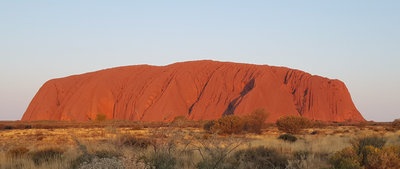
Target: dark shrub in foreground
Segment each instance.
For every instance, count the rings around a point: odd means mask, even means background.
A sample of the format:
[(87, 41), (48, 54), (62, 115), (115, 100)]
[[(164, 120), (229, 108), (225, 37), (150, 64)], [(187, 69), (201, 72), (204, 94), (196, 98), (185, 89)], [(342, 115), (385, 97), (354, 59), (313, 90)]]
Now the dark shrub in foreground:
[(105, 150), (100, 150), (95, 152), (94, 151), (94, 156), (98, 157), (99, 158), (111, 158), (123, 156), (122, 155), (120, 152)]
[(40, 165), (43, 163), (47, 163), (51, 162), (55, 160), (59, 160), (62, 158), (63, 152), (62, 150), (52, 148), (48, 148), (50, 149), (39, 150), (31, 153), (31, 157), (33, 161), (36, 165)]
[(368, 160), (367, 158), (368, 154), (371, 149), (372, 148), (383, 149), (381, 148), (385, 145), (386, 141), (385, 139), (381, 137), (371, 136), (372, 137), (367, 137), (359, 139), (353, 143), (353, 147), (360, 158), (361, 160), (361, 164), (365, 164), (364, 165), (368, 163), (367, 160)]
[(337, 152), (331, 157), (330, 162), (332, 165), (333, 169), (362, 169), (363, 167), (361, 166), (359, 157), (354, 149), (350, 148), (346, 148), (341, 151)]
[(284, 141), (290, 142), (294, 142), (297, 141), (297, 137), (293, 136), (295, 135), (287, 134), (283, 134), (279, 136), (278, 139), (280, 139)]
[(287, 166), (288, 162), (288, 158), (284, 156), (279, 153), (274, 149), (266, 148), (261, 146), (261, 147), (252, 148), (241, 150), (238, 151), (233, 154), (228, 161), (229, 162), (227, 167), (225, 168), (230, 168), (234, 169), (239, 168), (263, 169), (266, 168), (283, 169)]
[(370, 169), (376, 169), (380, 168), (389, 169), (396, 169), (400, 168), (400, 146), (390, 146), (386, 147), (384, 146), (386, 141), (384, 138), (372, 136), (373, 137), (368, 137), (359, 139), (354, 142), (351, 147), (346, 148), (341, 151), (337, 152), (331, 157), (330, 162), (334, 169), (363, 169), (361, 168)]
[(143, 162), (146, 166), (146, 168), (155, 169), (174, 169), (176, 165), (177, 161), (175, 157), (171, 156), (173, 155), (163, 151), (159, 151), (161, 152), (154, 152), (149, 156), (144, 156), (140, 157), (139, 161)]
[(142, 138), (136, 137), (132, 135), (124, 134), (126, 135), (122, 135), (117, 138), (117, 143), (122, 146), (127, 146), (131, 147), (140, 148), (144, 149), (151, 145), (152, 145), (152, 143), (150, 139), (146, 138)]

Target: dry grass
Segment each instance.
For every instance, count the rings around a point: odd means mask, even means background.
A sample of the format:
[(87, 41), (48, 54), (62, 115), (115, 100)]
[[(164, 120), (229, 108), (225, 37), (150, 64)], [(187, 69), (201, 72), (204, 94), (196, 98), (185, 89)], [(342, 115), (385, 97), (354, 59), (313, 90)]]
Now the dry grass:
[[(220, 159), (215, 165), (222, 165), (235, 151), (258, 147), (266, 147), (288, 156), (288, 166), (294, 168), (328, 168), (329, 164), (327, 159), (336, 152), (351, 146), (352, 140), (367, 136), (381, 136), (387, 139), (387, 145), (400, 145), (400, 131), (390, 130), (390, 125), (382, 125), (378, 124), (361, 126), (329, 125), (322, 128), (313, 128), (301, 131), (297, 136), (297, 141), (292, 143), (282, 141), (278, 139), (279, 135), (284, 134), (271, 124), (263, 129), (261, 134), (246, 134), (223, 136), (206, 133), (198, 124), (187, 127), (156, 123), (147, 123), (110, 122), (81, 124), (75, 123), (63, 123), (59, 124), (39, 122), (34, 123), (8, 122), (1, 122), (1, 126), (12, 126), (11, 129), (0, 129), (0, 168), (26, 168), (30, 169), (45, 168), (77, 168), (84, 163), (90, 164), (97, 159), (112, 159), (126, 168), (143, 168), (156, 165), (158, 161), (165, 162), (165, 156), (155, 156), (161, 152), (175, 159), (174, 165), (180, 168), (196, 168), (197, 164), (212, 159)], [(49, 150), (60, 150), (60, 157), (42, 161), (38, 165), (32, 158), (34, 153)], [(122, 138), (131, 139), (138, 142), (142, 141), (149, 146), (134, 146), (130, 144), (121, 142)]]

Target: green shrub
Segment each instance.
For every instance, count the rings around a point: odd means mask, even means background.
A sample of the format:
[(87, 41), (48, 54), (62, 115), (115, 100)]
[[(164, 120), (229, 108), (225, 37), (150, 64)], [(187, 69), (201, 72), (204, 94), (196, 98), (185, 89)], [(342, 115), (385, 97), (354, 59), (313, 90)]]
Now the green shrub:
[(293, 136), (295, 135), (287, 134), (283, 134), (279, 136), (278, 139), (280, 139), (284, 141), (290, 142), (294, 142), (297, 141), (297, 137)]
[(308, 128), (312, 126), (312, 122), (306, 118), (298, 116), (285, 116), (283, 117), (282, 117), (276, 121), (276, 124), (279, 130), (292, 134), (297, 134), (303, 129)]
[(288, 158), (279, 153), (274, 149), (266, 148), (261, 146), (259, 147), (246, 149), (235, 152), (229, 159), (226, 167), (224, 168), (230, 168), (234, 169), (239, 168), (247, 168), (262, 169), (267, 168), (282, 169), (286, 168), (286, 167), (288, 163)]
[(31, 157), (33, 161), (36, 165), (40, 165), (43, 163), (48, 163), (55, 160), (59, 160), (62, 158), (63, 152), (62, 150), (52, 148), (48, 148), (50, 149), (46, 149), (37, 151), (31, 153)]

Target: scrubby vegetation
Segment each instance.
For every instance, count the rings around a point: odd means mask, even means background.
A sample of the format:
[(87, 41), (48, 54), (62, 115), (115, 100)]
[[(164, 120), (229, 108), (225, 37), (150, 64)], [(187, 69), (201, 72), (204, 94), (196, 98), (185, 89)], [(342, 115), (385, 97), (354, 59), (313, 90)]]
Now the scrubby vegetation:
[(277, 124), (278, 129), (284, 132), (292, 134), (297, 134), (303, 129), (309, 128), (312, 126), (312, 122), (308, 119), (300, 116), (285, 116), (283, 117), (282, 117), (276, 121), (276, 126)]
[(357, 140), (353, 143), (351, 147), (346, 148), (334, 154), (331, 158), (331, 163), (335, 169), (364, 169), (362, 168), (371, 169), (376, 169), (380, 168), (385, 169), (396, 169), (400, 168), (400, 145), (394, 146), (384, 146), (386, 141), (384, 138), (374, 136), (370, 137), (361, 138)]
[(248, 115), (240, 117), (241, 116), (229, 115), (223, 116), (219, 119), (217, 120), (209, 121), (205, 123), (203, 128), (207, 131), (211, 133), (228, 134), (252, 133), (260, 134), (261, 133), (261, 129), (264, 127), (266, 119), (267, 119), (268, 115), (263, 109), (259, 109), (254, 111)]
[[(322, 168), (326, 169), (331, 168), (345, 169), (350, 168), (370, 169), (383, 168), (400, 168), (400, 131), (391, 130), (393, 123), (384, 124), (368, 123), (362, 126), (338, 124), (327, 124), (320, 128), (313, 125), (313, 129), (303, 129), (296, 134), (291, 134), (272, 125), (264, 125), (266, 114), (255, 111), (251, 116), (225, 116), (218, 120), (207, 122), (193, 122), (204, 126), (205, 131), (199, 127), (181, 127), (188, 125), (192, 125), (189, 120), (183, 117), (176, 118), (169, 123), (134, 123), (108, 121), (92, 123), (94, 127), (90, 128), (88, 124), (77, 125), (73, 127), (65, 123), (60, 123), (69, 127), (65, 128), (57, 127), (36, 129), (39, 123), (21, 124), (8, 123), (2, 126), (12, 126), (12, 129), (0, 130), (0, 168), (9, 169), (35, 169), (54, 168), (67, 169), (74, 168), (78, 169), (91, 168), (123, 168), (154, 169), (158, 168), (209, 169), (286, 168), (291, 169)], [(31, 129), (25, 129), (26, 125), (31, 125)], [(221, 128), (228, 128), (223, 134)], [(252, 123), (255, 127), (248, 125)]]
[(279, 136), (278, 139), (280, 139), (284, 141), (290, 142), (294, 142), (297, 141), (297, 137), (293, 136), (295, 135), (289, 134), (283, 134)]
[(32, 151), (30, 155), (32, 159), (32, 160), (36, 165), (40, 165), (44, 163), (49, 163), (50, 161), (61, 160), (63, 153), (63, 151), (59, 149), (55, 148), (46, 148), (48, 149), (38, 150), (33, 152)]
[(227, 167), (233, 169), (240, 168), (265, 169), (263, 168), (285, 169), (288, 164), (288, 157), (280, 153), (275, 149), (270, 148), (266, 148), (262, 146), (259, 147), (251, 148), (250, 148), (238, 151), (233, 154), (228, 161), (229, 161)]
[(115, 145), (130, 147), (136, 148), (145, 149), (150, 146), (152, 145), (152, 141), (149, 139), (143, 138), (139, 138), (129, 134), (124, 134), (119, 136), (118, 136), (115, 143), (117, 144)]

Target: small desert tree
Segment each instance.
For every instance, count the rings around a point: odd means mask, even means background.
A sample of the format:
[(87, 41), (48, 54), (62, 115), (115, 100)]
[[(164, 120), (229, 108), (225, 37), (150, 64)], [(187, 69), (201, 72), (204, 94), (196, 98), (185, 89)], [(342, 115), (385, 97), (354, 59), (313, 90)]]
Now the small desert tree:
[(310, 120), (304, 117), (298, 116), (286, 116), (282, 117), (276, 121), (276, 124), (279, 130), (292, 134), (297, 134), (303, 129), (305, 129), (311, 127), (312, 123)]
[(217, 120), (212, 127), (212, 130), (218, 132), (219, 132), (222, 134), (237, 134), (241, 132), (244, 126), (243, 119), (237, 116), (231, 115), (226, 115), (228, 116), (224, 116)]
[(244, 131), (260, 134), (263, 127), (264, 127), (266, 119), (267, 119), (268, 115), (265, 111), (264, 109), (257, 109), (248, 115), (244, 116)]
[(216, 132), (220, 134), (238, 134), (243, 132), (260, 133), (263, 127), (268, 116), (268, 114), (262, 109), (258, 109), (247, 115), (243, 116), (228, 115), (224, 116), (217, 120), (210, 121), (204, 124), (204, 129), (209, 132), (214, 133)]

